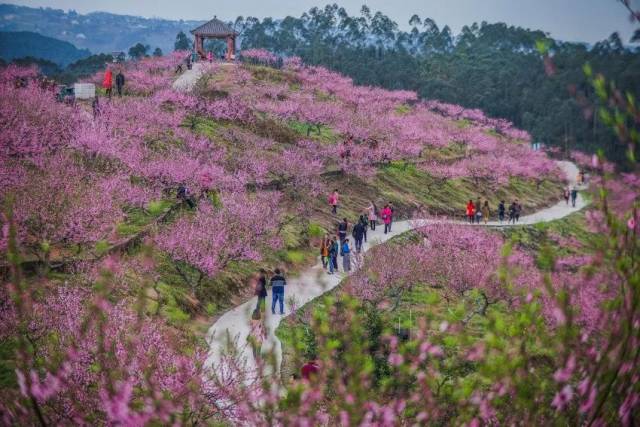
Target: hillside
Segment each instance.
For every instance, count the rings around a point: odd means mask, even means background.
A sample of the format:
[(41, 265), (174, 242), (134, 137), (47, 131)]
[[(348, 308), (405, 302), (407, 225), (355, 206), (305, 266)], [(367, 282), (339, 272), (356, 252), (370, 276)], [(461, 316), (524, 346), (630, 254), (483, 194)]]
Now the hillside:
[(14, 59), (27, 57), (38, 58), (50, 61), (62, 67), (87, 57), (91, 54), (88, 49), (78, 49), (71, 43), (53, 38), (44, 36), (40, 34), (26, 31), (10, 32), (2, 31), (0, 34), (0, 57), (8, 62)]
[[(487, 199), (494, 212), (500, 200), (521, 202), (524, 215), (559, 201), (566, 179), (546, 153), (530, 149), (530, 136), (507, 121), (488, 118), (480, 111), (434, 101), (421, 101), (415, 92), (356, 85), (351, 79), (322, 67), (307, 66), (297, 57), (286, 58), (281, 69), (272, 53), (256, 50), (244, 52), (245, 63), (197, 63), (201, 75), (191, 92), (175, 91), (176, 69), (186, 52), (120, 64), (127, 80), (123, 97), (101, 95), (95, 114), (89, 104), (58, 104), (33, 70), (11, 66), (0, 69), (0, 130), (6, 139), (0, 158), (6, 168), (0, 176), (0, 197), (7, 202), (2, 218), (3, 274), (13, 285), (2, 288), (1, 396), (9, 420), (26, 425), (36, 413), (54, 425), (70, 419), (94, 423), (153, 423), (212, 424), (219, 423), (264, 424), (254, 416), (263, 409), (226, 403), (251, 401), (237, 372), (207, 383), (202, 366), (207, 355), (204, 333), (216, 317), (254, 294), (252, 276), (260, 269), (284, 268), (290, 278), (315, 263), (321, 236), (335, 233), (338, 221), (345, 216), (352, 224), (372, 201), (380, 207), (393, 201), (397, 221), (424, 215), (463, 219), (467, 200)], [(531, 256), (518, 247), (513, 253), (514, 265), (529, 275), (502, 272), (502, 240), (483, 228), (456, 224), (405, 237), (401, 247), (383, 245), (353, 282), (361, 285), (361, 300), (335, 305), (336, 319), (323, 317), (322, 331), (349, 336), (359, 333), (361, 311), (344, 312), (343, 308), (368, 303), (368, 298), (417, 278), (445, 284), (449, 276), (459, 304), (473, 304), (476, 291), (485, 290), (491, 306), (495, 295), (507, 301), (511, 283), (533, 286), (542, 279)], [(526, 324), (510, 344), (511, 328), (486, 329), (496, 337), (490, 349), (519, 349), (518, 343), (537, 346), (529, 361), (551, 371), (543, 317), (518, 317), (536, 303), (502, 305), (497, 313)], [(380, 362), (380, 385), (379, 405), (395, 407), (389, 390), (414, 392), (413, 387), (393, 383), (392, 365)], [(459, 395), (446, 383), (443, 420), (466, 421), (476, 407), (448, 413), (471, 394)], [(463, 378), (473, 368), (462, 362), (442, 367), (446, 378), (461, 378), (482, 391), (484, 378)], [(372, 366), (364, 340), (353, 340), (354, 359), (364, 376)], [(334, 188), (340, 191), (338, 214), (332, 214), (326, 200)], [(453, 324), (462, 318), (454, 300), (444, 319)], [(437, 335), (432, 344), (456, 347), (451, 360), (458, 360), (457, 345)], [(296, 402), (296, 383), (276, 411)], [(323, 350), (330, 361), (338, 338), (333, 335)], [(379, 341), (375, 357), (386, 361), (388, 347)], [(553, 384), (549, 380), (540, 386), (549, 401)], [(573, 278), (569, 269), (560, 271), (559, 282)], [(473, 332), (464, 343), (464, 351), (476, 343)], [(436, 356), (440, 346), (419, 350)], [(540, 342), (524, 329), (540, 331)], [(103, 70), (88, 80), (102, 82)], [(313, 404), (311, 417), (323, 415)], [(486, 368), (499, 370), (501, 359)], [(521, 380), (536, 384), (534, 374)], [(406, 384), (416, 384), (413, 370)], [(329, 393), (345, 391), (337, 385)], [(411, 343), (411, 352), (423, 345)]]

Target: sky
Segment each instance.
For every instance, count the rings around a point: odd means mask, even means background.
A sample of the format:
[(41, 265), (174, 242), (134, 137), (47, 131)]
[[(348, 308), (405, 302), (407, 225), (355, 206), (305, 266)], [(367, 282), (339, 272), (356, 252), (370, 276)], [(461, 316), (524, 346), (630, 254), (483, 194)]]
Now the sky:
[[(194, 0), (100, 0), (17, 0), (10, 3), (33, 7), (51, 7), (64, 10), (73, 9), (80, 13), (99, 11), (148, 17), (202, 20), (210, 19), (215, 15), (224, 20), (233, 20), (238, 16), (271, 17), (298, 16), (313, 7), (335, 2), (344, 7), (351, 15), (358, 14), (362, 5), (367, 4), (372, 11), (381, 11), (397, 22), (401, 28), (408, 29), (408, 19), (414, 14), (434, 19), (439, 26), (449, 25), (457, 35), (463, 25), (475, 22), (502, 22), (536, 30), (540, 29), (549, 33), (554, 38), (567, 41), (579, 41), (591, 43), (607, 38), (613, 31), (619, 31), (624, 42), (628, 41), (636, 27), (629, 21), (627, 12), (618, 0), (391, 0), (236, 0), (232, 1)], [(636, 9), (640, 8), (640, 0), (631, 0)]]

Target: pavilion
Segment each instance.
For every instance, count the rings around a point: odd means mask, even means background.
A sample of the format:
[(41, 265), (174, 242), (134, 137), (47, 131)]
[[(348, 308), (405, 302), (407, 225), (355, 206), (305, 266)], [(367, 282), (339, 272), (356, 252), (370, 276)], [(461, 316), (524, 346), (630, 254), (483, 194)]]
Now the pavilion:
[(214, 15), (214, 18), (206, 23), (189, 32), (195, 36), (194, 45), (196, 53), (202, 58), (206, 58), (207, 54), (204, 49), (204, 40), (212, 38), (217, 39), (226, 39), (227, 47), (225, 59), (229, 60), (235, 57), (235, 39), (238, 34), (228, 25), (218, 19)]

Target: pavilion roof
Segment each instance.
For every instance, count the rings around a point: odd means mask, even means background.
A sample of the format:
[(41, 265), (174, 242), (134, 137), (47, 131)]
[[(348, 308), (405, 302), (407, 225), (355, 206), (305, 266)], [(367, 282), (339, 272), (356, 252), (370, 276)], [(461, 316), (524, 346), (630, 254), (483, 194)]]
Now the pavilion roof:
[(190, 31), (190, 33), (195, 35), (214, 36), (221, 36), (238, 35), (231, 27), (215, 17), (214, 18), (202, 25)]

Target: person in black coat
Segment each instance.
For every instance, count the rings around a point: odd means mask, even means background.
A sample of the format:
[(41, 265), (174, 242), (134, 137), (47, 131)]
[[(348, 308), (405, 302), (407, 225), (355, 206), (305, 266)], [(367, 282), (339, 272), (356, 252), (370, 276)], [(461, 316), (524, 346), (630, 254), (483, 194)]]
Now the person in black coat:
[(505, 206), (505, 202), (503, 201), (501, 201), (498, 207), (498, 214), (500, 223), (502, 223), (505, 217), (506, 208)]
[(121, 71), (118, 71), (118, 73), (115, 80), (118, 96), (122, 96), (122, 90), (125, 84), (125, 78)]
[(356, 252), (360, 253), (361, 252), (363, 240), (366, 228), (367, 227), (363, 226), (362, 222), (358, 221), (354, 226), (352, 232), (353, 238), (354, 236)]

